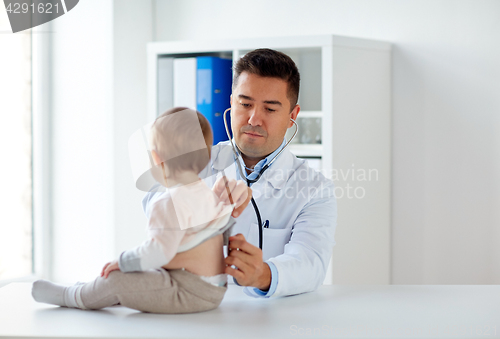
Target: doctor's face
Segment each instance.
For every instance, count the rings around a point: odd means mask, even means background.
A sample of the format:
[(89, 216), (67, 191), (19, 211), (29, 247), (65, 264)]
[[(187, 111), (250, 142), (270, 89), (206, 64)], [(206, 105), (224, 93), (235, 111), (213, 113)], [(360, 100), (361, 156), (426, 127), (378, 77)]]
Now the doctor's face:
[(248, 158), (264, 158), (278, 148), (281, 144), (287, 129), (293, 125), (289, 118), (295, 119), (300, 109), (299, 105), (295, 106), (292, 112), (287, 94), (288, 87), (287, 82), (279, 78), (263, 77), (243, 71), (239, 77), (236, 86), (231, 95), (231, 126), (236, 143), (244, 155)]

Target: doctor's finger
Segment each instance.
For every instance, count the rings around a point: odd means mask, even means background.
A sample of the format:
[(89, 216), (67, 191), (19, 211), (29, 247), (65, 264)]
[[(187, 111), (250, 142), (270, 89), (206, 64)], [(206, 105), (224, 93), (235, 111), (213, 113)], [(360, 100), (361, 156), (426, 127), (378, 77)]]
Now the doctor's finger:
[[(217, 196), (223, 200), (222, 196), (223, 197), (227, 198), (227, 190), (229, 189), (230, 193), (233, 190), (236, 185), (236, 180), (227, 178), (228, 177), (219, 177), (221, 178), (217, 179), (216, 183), (214, 184), (213, 191)], [(227, 184), (227, 189), (226, 186), (226, 182)]]
[[(229, 203), (231, 203), (231, 199), (234, 204), (235, 198), (235, 191), (237, 187), (237, 181), (234, 179), (227, 183), (227, 187), (224, 191), (223, 193), (226, 201)], [(229, 197), (229, 193), (231, 197), (230, 199)]]
[(241, 282), (245, 276), (243, 272), (230, 266), (226, 266), (225, 269), (224, 273), (228, 274), (234, 277), (238, 282), (241, 286), (243, 286)]
[(232, 198), (234, 202), (238, 207), (238, 203), (240, 204), (244, 201), (246, 200), (248, 193), (248, 188), (244, 183), (240, 182), (231, 190), (231, 192)]
[(241, 250), (238, 251), (236, 250), (230, 252), (226, 258), (232, 257), (231, 258), (242, 260), (241, 261), (248, 265), (252, 265), (253, 263), (258, 262), (258, 259), (256, 259), (256, 256)]
[(222, 177), (221, 177), (217, 179), (212, 188), (212, 190), (217, 197), (220, 197), (225, 187), (224, 182)]
[(239, 217), (241, 214), (246, 208), (250, 202), (252, 197), (252, 192), (251, 188), (247, 187), (246, 188), (246, 193), (244, 193), (240, 196), (238, 200), (234, 202), (236, 206), (231, 215), (235, 218)]
[[(229, 183), (227, 189), (224, 185), (224, 190), (218, 195), (220, 200), (221, 202), (222, 200), (225, 204), (229, 204), (233, 201), (234, 201), (234, 197), (232, 191), (234, 191), (234, 189), (235, 185), (231, 185), (233, 186), (232, 188), (230, 184)], [(231, 199), (229, 198), (229, 194), (231, 194)], [(232, 198), (232, 201), (231, 200)]]
[(251, 255), (257, 255), (261, 252), (260, 248), (257, 247), (247, 242), (245, 239), (237, 238), (231, 239), (230, 237), (229, 241), (228, 248), (232, 250), (234, 250), (238, 249)]
[(230, 189), (224, 189), (224, 191), (219, 195), (218, 196), (220, 201), (224, 202), (224, 204), (231, 204), (231, 202), (234, 202), (234, 197), (232, 193), (231, 194), (231, 200), (229, 197), (229, 192), (231, 192)]
[(244, 273), (249, 271), (250, 267), (245, 261), (239, 258), (237, 258), (233, 256), (229, 256), (225, 258), (225, 264), (229, 266), (235, 265), (240, 271)]
[(236, 206), (236, 208), (238, 208), (243, 205), (244, 205), (243, 209), (246, 208), (252, 197), (252, 189), (246, 186), (238, 187), (237, 198), (234, 202)]

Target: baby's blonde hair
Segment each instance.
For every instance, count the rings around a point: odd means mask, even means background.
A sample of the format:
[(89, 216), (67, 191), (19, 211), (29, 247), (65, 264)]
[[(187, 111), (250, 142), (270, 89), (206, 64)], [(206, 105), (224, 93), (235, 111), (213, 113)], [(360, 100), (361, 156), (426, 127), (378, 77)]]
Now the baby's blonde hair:
[[(192, 171), (198, 174), (206, 167), (210, 159), (211, 153), (211, 147), (213, 140), (211, 128), (207, 119), (200, 112), (184, 107), (174, 107), (157, 117), (151, 128), (149, 141), (151, 149), (156, 151), (161, 160), (168, 168), (170, 173), (174, 176), (179, 172), (188, 171)], [(203, 135), (200, 137), (200, 128)], [(204, 142), (205, 145), (199, 145)], [(200, 142), (201, 137), (204, 139)], [(193, 118), (196, 114), (197, 118)]]

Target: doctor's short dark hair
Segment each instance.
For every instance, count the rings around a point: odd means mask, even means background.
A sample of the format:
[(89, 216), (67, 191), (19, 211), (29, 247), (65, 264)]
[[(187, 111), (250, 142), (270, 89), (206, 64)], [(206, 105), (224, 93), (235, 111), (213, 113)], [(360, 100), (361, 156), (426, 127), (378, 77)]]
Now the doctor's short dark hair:
[(211, 154), (211, 147), (213, 140), (213, 136), (210, 124), (206, 118), (202, 114), (195, 110), (184, 107), (174, 107), (157, 117), (152, 126), (149, 136), (150, 147), (156, 152), (172, 174), (174, 176), (179, 173), (187, 171), (193, 171), (198, 174), (206, 167), (209, 162)]
[(298, 99), (300, 84), (300, 75), (296, 65), (292, 59), (287, 55), (281, 52), (265, 48), (261, 49), (257, 49), (246, 54), (241, 58), (238, 61), (234, 67), (233, 91), (236, 86), (239, 77), (242, 72), (246, 72), (260, 76), (265, 77), (279, 78), (287, 82), (288, 86), (287, 96), (291, 105), (291, 111), (297, 103)]

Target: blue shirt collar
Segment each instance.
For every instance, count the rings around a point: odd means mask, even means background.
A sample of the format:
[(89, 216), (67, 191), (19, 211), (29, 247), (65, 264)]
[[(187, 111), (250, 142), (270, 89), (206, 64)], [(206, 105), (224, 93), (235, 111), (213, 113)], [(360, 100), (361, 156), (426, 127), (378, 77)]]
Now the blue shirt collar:
[(255, 165), (254, 170), (254, 171), (249, 174), (246, 174), (245, 165), (244, 161), (243, 161), (242, 157), (239, 157), (239, 160), (247, 179), (252, 180), (256, 178), (264, 166), (270, 162), (284, 147), (286, 144), (286, 138), (284, 138), (282, 143), (275, 151), (270, 154), (265, 158), (261, 160)]

